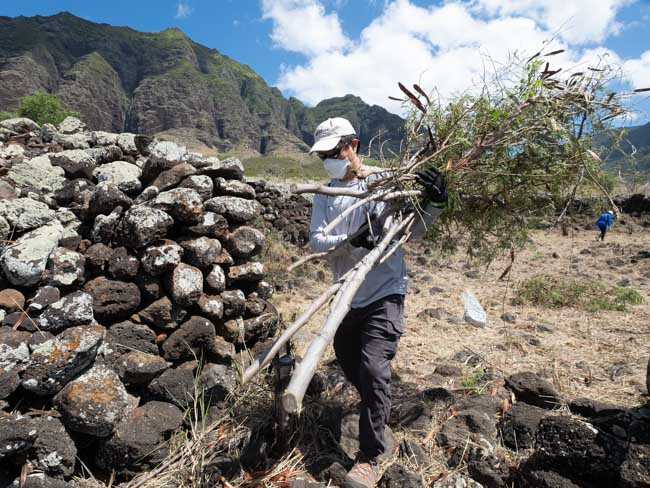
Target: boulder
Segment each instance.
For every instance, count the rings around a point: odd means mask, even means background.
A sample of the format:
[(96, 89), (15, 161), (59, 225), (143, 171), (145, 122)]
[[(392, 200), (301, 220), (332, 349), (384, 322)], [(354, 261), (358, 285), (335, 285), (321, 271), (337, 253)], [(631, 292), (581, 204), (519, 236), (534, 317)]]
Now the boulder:
[(546, 380), (531, 372), (520, 372), (512, 375), (506, 378), (506, 386), (514, 393), (517, 400), (533, 405), (548, 409), (552, 409), (559, 405), (561, 401), (561, 397), (553, 385)]
[(66, 180), (64, 176), (65, 173), (63, 169), (52, 165), (48, 155), (44, 155), (27, 160), (18, 163), (14, 163), (6, 176), (19, 188), (31, 188), (51, 194), (62, 188)]
[(126, 211), (120, 225), (119, 233), (123, 243), (126, 247), (135, 248), (141, 248), (165, 236), (174, 223), (174, 220), (168, 214), (161, 210), (156, 208), (151, 208), (144, 205), (134, 205)]
[(91, 238), (94, 243), (109, 243), (113, 242), (118, 231), (118, 227), (123, 213), (121, 207), (117, 207), (108, 215), (98, 215), (95, 219), (92, 231), (91, 232)]
[(0, 308), (8, 312), (12, 312), (21, 310), (25, 304), (25, 298), (23, 294), (19, 291), (14, 289), (6, 288), (0, 291)]
[(134, 385), (141, 385), (147, 383), (169, 368), (168, 363), (161, 357), (156, 354), (150, 354), (138, 351), (131, 351), (121, 356), (114, 365), (114, 368), (125, 385), (129, 386)]
[(117, 426), (113, 435), (101, 443), (96, 458), (98, 466), (107, 469), (133, 468), (137, 465), (140, 470), (144, 466), (153, 467), (160, 463), (167, 453), (168, 448), (162, 443), (170, 434), (181, 426), (184, 416), (183, 412), (172, 404), (158, 401), (151, 401), (138, 408), (131, 414), (123, 418)]
[(133, 194), (138, 192), (142, 187), (140, 179), (143, 171), (135, 165), (124, 161), (114, 161), (97, 167), (93, 172), (93, 176), (97, 179), (98, 183), (105, 182), (110, 182), (116, 185), (122, 191), (128, 194)]
[(67, 116), (59, 123), (58, 128), (58, 132), (65, 134), (74, 134), (80, 132), (86, 131), (86, 125), (79, 119), (75, 117), (71, 116)]
[(205, 201), (205, 208), (209, 211), (222, 215), (231, 223), (246, 223), (261, 214), (262, 208), (260, 204), (255, 200), (251, 200), (237, 197), (227, 196), (219, 196)]
[(164, 343), (162, 347), (164, 354), (164, 358), (169, 361), (180, 362), (178, 361), (196, 359), (203, 357), (206, 353), (212, 349), (216, 335), (214, 324), (205, 318), (197, 316), (193, 316), (181, 325), (180, 328), (173, 332)]
[(252, 227), (243, 226), (239, 227), (229, 234), (225, 244), (226, 249), (229, 253), (238, 258), (249, 258), (258, 254), (264, 246), (265, 240), (263, 233)]
[(152, 275), (158, 275), (173, 269), (180, 263), (183, 255), (183, 248), (172, 240), (163, 239), (154, 243), (142, 250), (141, 261), (142, 265), (145, 271)]
[(116, 184), (112, 182), (104, 181), (96, 185), (89, 200), (88, 209), (89, 215), (97, 215), (102, 214), (107, 215), (111, 214), (116, 207), (120, 207), (125, 210), (129, 208), (133, 204), (133, 200), (120, 190)]
[(377, 486), (380, 488), (424, 488), (425, 486), (423, 478), (406, 467), (398, 463), (393, 463), (388, 467), (379, 481)]
[(234, 392), (238, 384), (237, 374), (234, 368), (228, 365), (221, 364), (207, 363), (203, 368), (199, 377), (199, 387), (203, 389), (203, 394), (206, 402), (213, 406), (225, 400), (227, 396)]
[(44, 203), (28, 198), (15, 198), (17, 199), (0, 200), (0, 217), (4, 218), (11, 228), (18, 232), (23, 232), (38, 228), (51, 222), (55, 219), (56, 212), (52, 210)]
[(112, 248), (102, 243), (96, 243), (87, 248), (85, 252), (86, 267), (93, 272), (99, 273), (104, 272), (112, 256), (113, 250)]
[(223, 316), (224, 307), (222, 297), (217, 296), (202, 295), (198, 302), (198, 306), (201, 313), (203, 315), (209, 319), (215, 321), (220, 320)]
[(40, 281), (45, 269), (49, 256), (56, 247), (63, 234), (63, 228), (57, 220), (52, 223), (27, 233), (18, 239), (14, 245), (4, 251), (0, 258), (0, 263), (3, 272), (8, 281), (13, 285), (26, 287), (35, 285)]
[(85, 257), (79, 253), (63, 247), (60, 247), (51, 252), (45, 275), (45, 279), (49, 285), (56, 287), (66, 287), (75, 284), (79, 284), (83, 281), (85, 270)]
[(222, 247), (219, 240), (206, 237), (201, 237), (197, 238), (184, 238), (177, 241), (183, 249), (183, 257), (185, 262), (200, 269), (206, 268), (217, 261), (221, 253)]
[(48, 415), (32, 418), (32, 429), (37, 432), (37, 437), (33, 445), (29, 450), (26, 457), (34, 469), (56, 478), (72, 476), (76, 465), (77, 451), (75, 444), (59, 419)]
[(220, 162), (216, 157), (210, 157), (200, 162), (193, 162), (193, 165), (199, 169), (199, 173), (213, 178), (222, 177), (229, 180), (239, 180), (243, 179), (244, 173), (244, 167), (240, 160), (236, 158), (228, 158)]
[(90, 155), (87, 151), (78, 149), (74, 149), (50, 154), (50, 160), (53, 165), (63, 168), (67, 176), (71, 178), (84, 178), (91, 179), (96, 166), (96, 161), (94, 157)]
[(188, 227), (192, 232), (196, 234), (208, 237), (224, 238), (228, 232), (228, 222), (226, 218), (213, 212), (205, 212), (201, 220), (198, 224)]
[(100, 146), (117, 145), (118, 138), (118, 134), (101, 131), (94, 131), (90, 134), (92, 143), (95, 146)]
[(246, 303), (246, 298), (243, 292), (238, 289), (230, 290), (223, 291), (220, 295), (224, 304), (224, 317), (235, 317), (240, 315), (244, 312)]
[(233, 281), (259, 281), (264, 278), (266, 271), (266, 266), (260, 262), (250, 262), (242, 265), (229, 267), (228, 278)]
[(206, 283), (211, 291), (219, 293), (225, 290), (226, 284), (226, 277), (222, 267), (216, 264), (211, 267), (209, 272), (206, 277)]
[(105, 353), (120, 355), (128, 353), (132, 351), (137, 351), (148, 354), (158, 355), (158, 348), (156, 344), (156, 336), (153, 330), (145, 325), (127, 321), (114, 324), (108, 329), (106, 334), (105, 345), (103, 349)]
[(501, 429), (502, 438), (505, 445), (514, 451), (518, 451), (531, 448), (533, 447), (536, 433), (541, 420), (547, 415), (548, 411), (544, 409), (523, 403), (517, 403), (512, 405), (502, 420)]
[(105, 335), (105, 330), (102, 326), (88, 325), (68, 328), (53, 339), (45, 341), (33, 348), (29, 364), (22, 375), (22, 387), (27, 390), (38, 395), (53, 395), (82, 371), (92, 364)]
[(105, 321), (110, 323), (118, 321), (128, 317), (137, 310), (140, 304), (141, 296), (137, 285), (120, 281), (110, 280), (104, 277), (99, 277), (90, 281), (84, 286), (84, 290), (93, 297), (93, 309), (95, 317), (100, 321)]
[(167, 190), (176, 186), (184, 179), (196, 173), (196, 169), (191, 165), (186, 163), (182, 163), (160, 173), (151, 184), (161, 191)]
[(174, 302), (181, 306), (190, 306), (196, 304), (203, 293), (203, 275), (199, 269), (181, 262), (167, 277), (167, 288)]
[(61, 414), (63, 423), (70, 430), (90, 435), (96, 437), (105, 437), (111, 434), (118, 423), (128, 412), (137, 406), (137, 399), (129, 396), (119, 377), (115, 372), (103, 365), (97, 365), (76, 379), (68, 383), (54, 398), (54, 405)]
[(221, 177), (217, 177), (214, 181), (214, 193), (218, 196), (233, 196), (248, 199), (255, 199), (256, 194), (254, 188), (250, 185), (241, 181), (233, 180), (227, 180)]
[(169, 330), (176, 329), (188, 314), (184, 309), (173, 302), (166, 296), (165, 296), (150, 304), (144, 309), (138, 312), (138, 315), (144, 323), (157, 328)]
[(213, 195), (214, 185), (212, 180), (210, 177), (203, 175), (193, 175), (187, 177), (180, 182), (179, 187), (186, 188), (190, 188), (195, 190), (201, 197), (203, 201), (210, 199)]
[(60, 300), (60, 292), (57, 287), (49, 286), (42, 286), (28, 302), (28, 312), (40, 313), (41, 312), (50, 305)]
[(0, 127), (4, 128), (17, 134), (22, 134), (27, 133), (33, 131), (40, 131), (40, 126), (35, 122), (30, 119), (23, 117), (19, 117), (17, 118), (11, 118), (0, 121)]
[(134, 256), (130, 254), (125, 247), (114, 248), (109, 261), (108, 272), (114, 279), (128, 281), (135, 277), (138, 272), (140, 264), (139, 260)]
[(168, 369), (152, 381), (147, 385), (147, 391), (149, 398), (174, 404), (184, 409), (191, 402), (195, 392), (195, 380), (194, 369), (185, 365), (180, 365), (179, 367)]
[(46, 331), (58, 332), (71, 327), (89, 324), (93, 321), (93, 297), (88, 293), (81, 291), (76, 291), (51, 304), (38, 319), (39, 329)]
[(152, 200), (151, 205), (164, 211), (173, 218), (175, 222), (191, 225), (200, 223), (202, 221), (204, 210), (203, 202), (200, 195), (194, 190), (190, 188), (176, 188), (171, 190), (160, 192), (157, 197)]

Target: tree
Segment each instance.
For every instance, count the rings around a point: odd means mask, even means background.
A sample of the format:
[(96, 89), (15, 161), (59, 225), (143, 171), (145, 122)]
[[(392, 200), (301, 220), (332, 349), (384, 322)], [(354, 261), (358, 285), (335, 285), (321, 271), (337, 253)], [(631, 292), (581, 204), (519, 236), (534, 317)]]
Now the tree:
[(38, 92), (31, 95), (19, 98), (19, 103), (18, 116), (28, 118), (39, 124), (49, 123), (56, 125), (63, 121), (67, 116), (79, 116), (78, 112), (70, 110), (64, 107), (62, 102), (57, 96), (43, 92)]

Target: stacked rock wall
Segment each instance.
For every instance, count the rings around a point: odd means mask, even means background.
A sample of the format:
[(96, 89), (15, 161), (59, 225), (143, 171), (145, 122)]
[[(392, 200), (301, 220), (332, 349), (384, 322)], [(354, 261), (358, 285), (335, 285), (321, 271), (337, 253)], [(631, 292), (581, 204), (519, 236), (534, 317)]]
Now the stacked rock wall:
[(166, 452), (158, 445), (183, 423), (183, 412), (198, 385), (212, 405), (218, 406), (236, 384), (235, 355), (243, 347), (249, 348), (273, 335), (278, 316), (268, 300), (273, 289), (264, 279), (265, 267), (258, 259), (266, 238), (258, 228), (263, 207), (257, 202), (255, 188), (244, 181), (242, 164), (236, 159), (205, 158), (171, 142), (161, 142), (145, 136), (86, 131), (79, 119), (67, 118), (59, 127), (38, 125), (24, 118), (0, 122), (0, 207), (0, 439), (0, 472), (14, 480), (24, 465), (49, 477), (69, 480), (83, 462), (91, 467), (124, 474), (156, 464)]

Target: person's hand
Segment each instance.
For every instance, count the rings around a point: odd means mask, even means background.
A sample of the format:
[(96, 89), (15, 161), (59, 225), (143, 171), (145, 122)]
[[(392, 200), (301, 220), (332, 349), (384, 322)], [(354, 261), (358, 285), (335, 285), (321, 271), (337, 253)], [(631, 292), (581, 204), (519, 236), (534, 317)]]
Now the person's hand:
[[(381, 239), (382, 224), (376, 216), (372, 215), (370, 218), (370, 225), (364, 224), (353, 234), (354, 236), (349, 241), (352, 246), (357, 247), (363, 247), (369, 250), (373, 249)], [(367, 225), (364, 230), (360, 230), (363, 225)]]
[(426, 200), (432, 203), (436, 206), (446, 206), (448, 199), (448, 195), (444, 176), (435, 168), (431, 168), (425, 170), (419, 171), (415, 173), (416, 178), (416, 182), (422, 186), (424, 191)]

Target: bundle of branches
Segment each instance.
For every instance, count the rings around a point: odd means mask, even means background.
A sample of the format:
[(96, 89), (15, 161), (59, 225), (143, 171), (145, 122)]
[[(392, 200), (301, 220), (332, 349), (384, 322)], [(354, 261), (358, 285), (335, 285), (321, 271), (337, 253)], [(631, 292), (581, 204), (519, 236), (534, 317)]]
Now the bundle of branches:
[[(432, 239), (443, 247), (451, 242), (449, 233), (464, 235), (469, 255), (488, 261), (504, 251), (511, 251), (526, 242), (531, 218), (554, 214), (566, 206), (581, 185), (587, 184), (606, 192), (602, 182), (602, 160), (591, 148), (592, 140), (616, 118), (627, 113), (623, 103), (630, 93), (615, 93), (610, 88), (619, 74), (615, 68), (602, 62), (568, 74), (559, 69), (551, 69), (547, 58), (562, 51), (539, 53), (527, 60), (514, 60), (482, 82), (480, 90), (461, 95), (446, 103), (432, 97), (416, 84), (412, 90), (398, 84), (405, 97), (400, 100), (412, 107), (406, 123), (407, 135), (399, 155), (381, 170), (387, 175), (371, 183), (367, 192), (313, 185), (294, 185), (294, 191), (353, 196), (359, 199), (354, 208), (375, 200), (389, 201), (386, 231), (378, 245), (360, 262), (320, 297), (280, 336), (271, 350), (252, 364), (244, 374), (244, 381), (248, 381), (276, 355), (282, 345), (331, 299), (330, 313), (297, 368), (283, 397), (284, 408), (289, 412), (298, 412), (305, 392), (321, 357), (349, 309), (353, 297), (369, 271), (408, 239), (410, 229), (423, 210), (418, 204), (420, 192), (415, 180), (415, 171), (435, 167), (446, 175), (450, 198), (449, 206), (431, 234)], [(328, 253), (321, 253), (304, 258), (298, 264)], [(330, 233), (338, 220), (323, 230)], [(344, 219), (349, 212), (344, 212), (339, 219)]]

